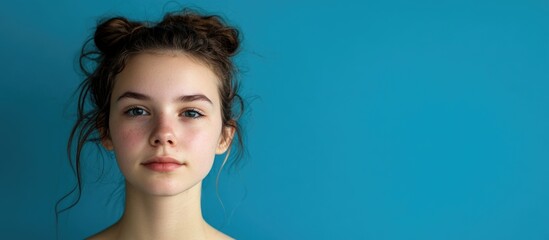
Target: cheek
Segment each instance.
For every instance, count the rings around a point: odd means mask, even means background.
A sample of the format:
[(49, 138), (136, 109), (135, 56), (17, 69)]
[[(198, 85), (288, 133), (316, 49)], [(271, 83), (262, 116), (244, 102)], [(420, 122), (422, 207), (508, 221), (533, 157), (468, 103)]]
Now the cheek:
[(219, 138), (219, 134), (216, 129), (211, 127), (213, 125), (209, 125), (209, 127), (203, 127), (193, 128), (187, 129), (185, 136), (182, 140), (183, 154), (189, 162), (189, 166), (195, 168), (201, 177), (205, 177), (211, 169), (215, 158), (215, 153), (217, 146)]
[(133, 154), (135, 154), (135, 148), (147, 143), (146, 133), (145, 133), (143, 128), (137, 128), (125, 126), (113, 126), (111, 133), (111, 137), (113, 144), (114, 150), (117, 156), (122, 157), (118, 159), (126, 159), (126, 157), (134, 157)]
[(214, 129), (196, 128), (190, 128), (185, 131), (185, 135), (181, 138), (181, 144), (185, 151), (185, 152), (199, 155), (201, 159), (213, 159), (215, 156), (215, 150), (218, 143), (219, 135)]

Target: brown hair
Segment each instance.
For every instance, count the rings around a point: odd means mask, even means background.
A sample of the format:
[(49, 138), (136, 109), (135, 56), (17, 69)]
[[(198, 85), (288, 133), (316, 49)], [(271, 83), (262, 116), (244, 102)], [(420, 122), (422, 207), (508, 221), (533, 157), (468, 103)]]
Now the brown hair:
[[(221, 101), (221, 113), (223, 126), (233, 127), (236, 133), (237, 149), (232, 165), (236, 166), (240, 161), (243, 151), (242, 129), (237, 121), (244, 110), (243, 100), (238, 93), (239, 83), (235, 77), (236, 69), (231, 58), (236, 54), (240, 43), (238, 30), (226, 24), (221, 17), (212, 15), (202, 15), (189, 10), (179, 12), (166, 14), (162, 20), (155, 24), (144, 22), (131, 21), (122, 17), (116, 17), (105, 20), (98, 24), (94, 36), (85, 43), (80, 54), (80, 67), (86, 77), (78, 89), (77, 119), (69, 137), (67, 148), (69, 159), (77, 178), (77, 184), (71, 191), (58, 201), (56, 208), (57, 214), (71, 208), (78, 203), (82, 186), (81, 181), (81, 156), (84, 145), (88, 142), (98, 143), (109, 135), (109, 123), (110, 100), (116, 76), (123, 70), (130, 57), (143, 52), (170, 50), (181, 51), (204, 63), (212, 69), (219, 79), (219, 94)], [(60, 209), (60, 203), (75, 192), (77, 195), (75, 200), (67, 207)], [(223, 131), (224, 137), (227, 132)]]

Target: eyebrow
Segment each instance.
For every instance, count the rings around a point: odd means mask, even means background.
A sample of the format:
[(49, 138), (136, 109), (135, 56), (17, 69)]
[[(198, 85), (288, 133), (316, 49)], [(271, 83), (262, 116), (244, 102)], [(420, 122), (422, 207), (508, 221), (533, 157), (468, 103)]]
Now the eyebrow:
[(202, 94), (196, 94), (192, 95), (185, 95), (178, 98), (179, 101), (185, 102), (200, 101), (204, 101), (208, 102), (213, 105), (212, 101), (209, 98)]
[(150, 97), (144, 94), (128, 91), (124, 93), (117, 98), (117, 102), (125, 98), (131, 98), (139, 100), (150, 100)]
[[(192, 95), (184, 95), (177, 98), (177, 101), (185, 102), (202, 101), (208, 102), (213, 105), (213, 103), (209, 98), (202, 94), (194, 94)], [(117, 98), (117, 102), (125, 98), (131, 98), (139, 100), (148, 100), (152, 99), (148, 96), (144, 94), (135, 92), (127, 91), (121, 95)]]

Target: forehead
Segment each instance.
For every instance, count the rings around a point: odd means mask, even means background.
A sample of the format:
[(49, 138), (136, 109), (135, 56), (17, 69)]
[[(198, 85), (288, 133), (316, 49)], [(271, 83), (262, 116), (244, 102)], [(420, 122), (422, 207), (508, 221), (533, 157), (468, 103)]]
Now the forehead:
[(113, 90), (113, 98), (127, 91), (132, 91), (146, 93), (154, 98), (160, 99), (176, 97), (182, 95), (203, 94), (210, 98), (214, 104), (219, 104), (219, 99), (218, 92), (219, 80), (217, 76), (208, 65), (197, 59), (185, 53), (173, 51), (163, 51), (161, 52), (146, 52), (135, 55), (130, 58), (122, 72), (117, 75)]

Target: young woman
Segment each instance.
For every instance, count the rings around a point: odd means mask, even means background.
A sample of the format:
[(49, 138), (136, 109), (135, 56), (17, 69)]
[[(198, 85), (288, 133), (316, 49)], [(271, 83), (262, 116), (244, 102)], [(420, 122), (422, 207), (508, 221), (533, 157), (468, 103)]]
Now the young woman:
[[(206, 16), (190, 11), (167, 14), (161, 22), (155, 24), (131, 21), (121, 17), (112, 18), (102, 22), (97, 26), (91, 47), (85, 45), (81, 58), (81, 65), (87, 77), (81, 86), (78, 108), (79, 117), (73, 129), (69, 142), (69, 155), (72, 144), (76, 145), (75, 163), (78, 180), (77, 190), (80, 191), (80, 155), (83, 145), (97, 136), (96, 140), (108, 151), (113, 151), (120, 169), (125, 178), (125, 210), (119, 221), (88, 239), (232, 239), (211, 226), (203, 218), (201, 211), (201, 183), (212, 167), (215, 155), (227, 152), (226, 161), (234, 139), (241, 145), (240, 128), (237, 119), (235, 108), (242, 107), (242, 101), (237, 92), (238, 83), (234, 77), (235, 69), (231, 59), (239, 48), (238, 30), (226, 25), (218, 16)], [(94, 69), (86, 72), (87, 60), (95, 61)]]

